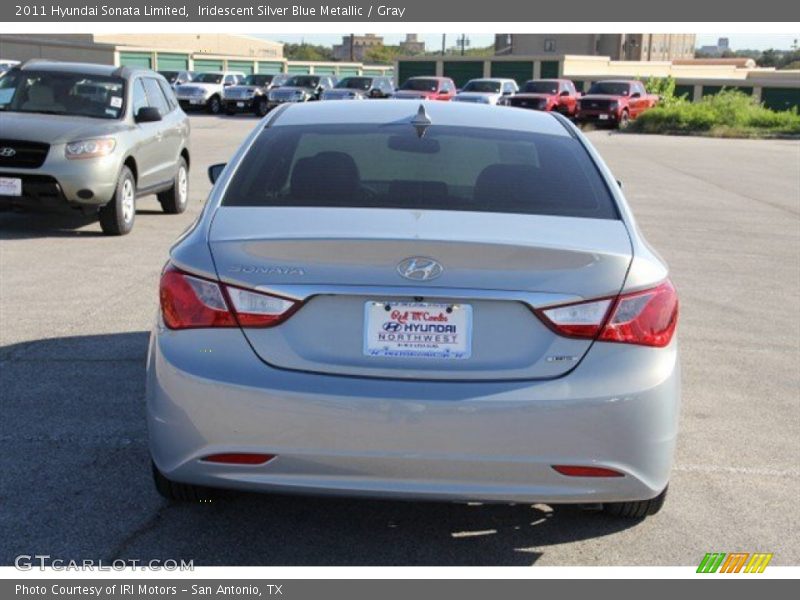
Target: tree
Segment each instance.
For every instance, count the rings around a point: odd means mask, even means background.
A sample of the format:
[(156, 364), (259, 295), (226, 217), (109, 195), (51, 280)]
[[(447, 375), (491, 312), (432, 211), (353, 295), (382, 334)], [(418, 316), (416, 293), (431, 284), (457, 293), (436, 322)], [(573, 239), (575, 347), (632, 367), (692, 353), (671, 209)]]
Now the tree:
[(771, 48), (766, 50), (765, 50), (757, 60), (758, 66), (763, 67), (777, 67), (780, 59), (780, 53), (776, 50)]
[(334, 59), (331, 48), (325, 46), (308, 44), (287, 44), (284, 45), (284, 54), (286, 58), (290, 60), (313, 61), (333, 61)]
[(392, 64), (397, 57), (403, 54), (400, 46), (394, 45), (380, 45), (378, 46), (373, 46), (366, 50), (364, 57), (364, 62), (371, 64)]

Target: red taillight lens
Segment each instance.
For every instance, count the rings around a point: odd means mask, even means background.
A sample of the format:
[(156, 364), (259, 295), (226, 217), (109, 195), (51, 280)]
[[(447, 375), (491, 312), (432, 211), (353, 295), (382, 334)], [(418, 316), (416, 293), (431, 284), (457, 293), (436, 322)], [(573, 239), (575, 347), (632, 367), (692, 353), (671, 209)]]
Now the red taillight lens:
[(557, 333), (564, 336), (658, 347), (663, 347), (669, 344), (676, 328), (678, 315), (678, 301), (677, 294), (671, 282), (667, 280), (655, 288), (621, 295), (614, 299), (602, 299), (541, 309), (535, 311), (542, 321)]
[(622, 477), (625, 475), (618, 471), (612, 469), (597, 467), (570, 465), (553, 465), (552, 468), (559, 473), (566, 476), (577, 477)]
[(160, 300), (163, 318), (167, 327), (175, 329), (223, 327), (268, 327), (276, 325), (288, 318), (299, 306), (297, 302), (270, 295), (226, 285), (187, 274), (170, 265), (162, 273), (160, 285)]
[(663, 347), (669, 344), (676, 328), (678, 316), (678, 298), (674, 286), (669, 280), (652, 289), (623, 295), (618, 298), (613, 312), (598, 339), (604, 341), (622, 342), (657, 347)]
[(206, 456), (202, 461), (225, 464), (235, 464), (252, 465), (263, 464), (275, 458), (275, 455), (255, 453), (223, 453)]

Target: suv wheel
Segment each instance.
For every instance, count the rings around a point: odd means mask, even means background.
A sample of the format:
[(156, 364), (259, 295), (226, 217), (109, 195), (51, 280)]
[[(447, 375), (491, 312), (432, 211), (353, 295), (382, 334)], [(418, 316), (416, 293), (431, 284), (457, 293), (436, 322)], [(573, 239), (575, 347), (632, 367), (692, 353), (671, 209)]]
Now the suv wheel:
[(178, 168), (171, 188), (163, 192), (158, 193), (157, 197), (163, 211), (168, 214), (179, 214), (185, 212), (188, 202), (188, 168), (185, 160), (182, 156), (179, 160)]
[(660, 511), (664, 504), (667, 493), (668, 486), (656, 497), (648, 500), (612, 503), (605, 503), (602, 508), (606, 513), (620, 518), (641, 519), (647, 516), (654, 515)]
[(222, 108), (220, 98), (215, 95), (210, 98), (208, 102), (207, 109), (210, 114), (216, 115), (220, 113)]
[(153, 478), (156, 489), (161, 496), (168, 500), (175, 502), (199, 502), (211, 500), (216, 496), (214, 489), (176, 482), (167, 479), (152, 462), (152, 470)]
[(621, 115), (619, 121), (618, 127), (622, 130), (627, 128), (630, 122), (630, 118), (628, 110), (624, 110)]
[(117, 184), (115, 194), (109, 202), (99, 210), (99, 218), (102, 231), (107, 235), (124, 235), (130, 232), (134, 226), (136, 207), (136, 183), (131, 171), (127, 166), (123, 166)]
[(255, 112), (256, 116), (260, 117), (264, 117), (269, 111), (267, 98), (261, 98), (256, 104), (255, 108)]

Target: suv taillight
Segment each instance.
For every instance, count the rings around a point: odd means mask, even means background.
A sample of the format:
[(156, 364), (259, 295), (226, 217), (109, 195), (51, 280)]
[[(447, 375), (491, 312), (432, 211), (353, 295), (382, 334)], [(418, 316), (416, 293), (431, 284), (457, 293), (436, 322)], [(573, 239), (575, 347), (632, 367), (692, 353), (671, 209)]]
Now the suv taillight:
[(169, 329), (227, 327), (269, 327), (277, 325), (287, 319), (300, 306), (298, 302), (276, 296), (228, 285), (182, 272), (169, 264), (162, 273), (159, 292), (161, 309), (164, 322)]
[(622, 294), (615, 298), (607, 298), (538, 309), (535, 312), (540, 319), (555, 332), (562, 336), (656, 347), (663, 347), (669, 344), (676, 328), (678, 317), (678, 298), (674, 286), (667, 280), (656, 287), (640, 291)]

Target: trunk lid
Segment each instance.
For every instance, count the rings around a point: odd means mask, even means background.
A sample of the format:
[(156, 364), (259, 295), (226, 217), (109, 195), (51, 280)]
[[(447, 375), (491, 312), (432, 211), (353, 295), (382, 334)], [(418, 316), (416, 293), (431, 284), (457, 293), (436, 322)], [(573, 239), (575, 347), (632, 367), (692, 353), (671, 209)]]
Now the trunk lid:
[[(324, 373), (398, 378), (499, 380), (555, 377), (571, 369), (589, 349), (590, 341), (565, 338), (552, 333), (529, 308), (618, 293), (632, 256), (628, 233), (622, 221), (529, 215), (392, 209), (220, 207), (210, 230), (210, 246), (222, 282), (306, 300), (302, 308), (280, 326), (266, 329), (243, 330), (257, 354), (272, 366)], [(391, 357), (368, 355), (364, 336), (376, 326), (367, 316), (371, 302), (395, 307), (414, 301), (471, 311), (470, 357), (458, 359), (414, 356)], [(412, 257), (432, 258), (443, 267), (440, 276), (427, 281), (409, 280), (400, 274), (399, 264)]]

